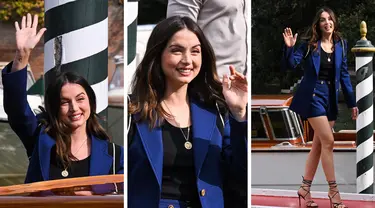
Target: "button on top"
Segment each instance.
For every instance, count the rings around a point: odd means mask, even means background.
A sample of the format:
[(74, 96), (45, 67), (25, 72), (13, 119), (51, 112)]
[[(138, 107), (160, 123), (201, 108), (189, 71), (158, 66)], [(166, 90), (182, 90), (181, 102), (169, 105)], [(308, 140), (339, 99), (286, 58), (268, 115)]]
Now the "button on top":
[(325, 83), (323, 82), (325, 81), (321, 81), (321, 84)]
[(201, 197), (202, 196), (205, 196), (205, 192), (206, 194), (205, 189), (202, 189), (200, 192)]

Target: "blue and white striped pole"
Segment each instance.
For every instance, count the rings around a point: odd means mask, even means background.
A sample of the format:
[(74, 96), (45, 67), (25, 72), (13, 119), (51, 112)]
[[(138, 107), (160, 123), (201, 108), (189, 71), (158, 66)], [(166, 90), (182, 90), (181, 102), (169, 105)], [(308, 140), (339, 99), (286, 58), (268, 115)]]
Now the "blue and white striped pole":
[(356, 77), (357, 81), (356, 92), (356, 100), (359, 113), (358, 117), (356, 121), (357, 137), (356, 141), (357, 147), (356, 157), (357, 161), (357, 193), (372, 194), (374, 193), (374, 181), (373, 158), (373, 54), (375, 51), (374, 47), (369, 40), (366, 39), (367, 27), (366, 29), (366, 24), (363, 20), (360, 26), (361, 38), (352, 50), (355, 54), (356, 58)]
[(86, 78), (89, 83), (95, 92), (97, 104), (96, 111), (104, 120), (103, 127), (107, 127), (108, 88), (108, 0), (45, 0), (45, 26), (47, 29), (44, 36), (45, 43), (44, 48), (44, 62), (45, 86), (54, 81), (57, 74), (66, 71), (74, 71)]
[(125, 20), (126, 21), (127, 31), (127, 64), (125, 76), (126, 81), (126, 85), (124, 87), (126, 93), (131, 93), (130, 90), (130, 85), (134, 74), (136, 70), (136, 54), (137, 32), (137, 28), (138, 6), (138, 0), (128, 0), (127, 3), (127, 16)]

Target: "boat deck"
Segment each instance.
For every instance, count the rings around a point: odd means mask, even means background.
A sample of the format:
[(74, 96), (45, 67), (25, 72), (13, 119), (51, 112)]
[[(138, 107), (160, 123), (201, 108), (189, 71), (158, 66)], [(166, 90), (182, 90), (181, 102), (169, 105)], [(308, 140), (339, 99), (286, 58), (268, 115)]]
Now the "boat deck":
[[(297, 190), (294, 191), (290, 190), (283, 190), (261, 189), (252, 189), (251, 203), (253, 208), (262, 208), (271, 207), (275, 208), (288, 207), (299, 207), (299, 204), (297, 194), (296, 195)], [(341, 193), (341, 196), (345, 205), (349, 207), (371, 208), (375, 207), (375, 195), (371, 194), (359, 194), (345, 193)], [(329, 208), (330, 204), (329, 200), (327, 196), (327, 192), (316, 192), (312, 191), (312, 195), (314, 200), (319, 206), (319, 208)], [(301, 207), (305, 207), (304, 200), (301, 199)]]

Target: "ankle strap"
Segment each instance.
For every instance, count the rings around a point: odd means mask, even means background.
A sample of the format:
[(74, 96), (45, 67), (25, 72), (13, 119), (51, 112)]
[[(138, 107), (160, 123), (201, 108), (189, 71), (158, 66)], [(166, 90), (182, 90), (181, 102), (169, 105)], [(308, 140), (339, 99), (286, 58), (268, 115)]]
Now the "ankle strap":
[(332, 191), (336, 192), (335, 195), (339, 192), (336, 190), (336, 189), (338, 185), (337, 185), (336, 181), (328, 181), (329, 189)]
[(303, 177), (302, 183), (310, 187), (312, 184), (312, 180), (306, 180), (302, 175), (302, 179)]
[(337, 187), (337, 185), (336, 181), (327, 181), (329, 186), (332, 187)]

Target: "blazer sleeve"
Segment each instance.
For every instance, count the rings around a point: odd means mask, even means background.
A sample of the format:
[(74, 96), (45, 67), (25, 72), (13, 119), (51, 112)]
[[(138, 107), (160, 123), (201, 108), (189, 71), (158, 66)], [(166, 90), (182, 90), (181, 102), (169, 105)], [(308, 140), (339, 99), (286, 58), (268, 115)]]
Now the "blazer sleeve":
[(3, 94), (4, 99), (3, 101), (4, 109), (8, 117), (8, 121), (12, 129), (18, 136), (21, 140), (27, 151), (28, 156), (30, 157), (35, 145), (36, 141), (35, 132), (37, 128), (37, 119), (30, 107), (27, 100), (27, 69), (25, 68), (21, 70), (14, 72), (10, 72), (13, 62), (11, 62), (2, 70)]
[[(342, 59), (342, 63), (340, 73), (340, 82), (341, 86), (348, 108), (352, 108), (356, 106), (356, 103), (353, 89), (351, 84), (350, 75), (348, 71), (347, 62), (347, 56), (345, 55)], [(346, 51), (347, 47), (347, 42), (345, 39), (344, 43), (344, 47), (343, 50), (345, 49)], [(345, 50), (343, 54), (347, 54)]]
[(247, 121), (243, 122), (238, 122), (233, 118), (230, 115), (228, 120), (226, 120), (224, 132), (223, 143), (224, 164), (223, 173), (223, 191), (225, 207), (246, 207), (248, 198), (247, 189), (247, 155), (248, 151), (247, 144)]
[(292, 47), (287, 47), (284, 43), (283, 48), (283, 55), (281, 65), (283, 70), (285, 70), (288, 68), (294, 69), (300, 64), (307, 52), (308, 46), (307, 42), (305, 42), (300, 45), (299, 45), (297, 49), (295, 51), (296, 46)]
[(242, 180), (247, 178), (247, 154), (248, 150), (247, 145), (247, 121), (241, 122), (236, 121), (232, 116), (229, 116), (229, 119), (226, 120), (225, 124), (223, 140), (223, 158), (225, 162), (229, 172), (227, 172), (231, 177), (235, 177)]
[(203, 4), (202, 0), (170, 0), (168, 1), (167, 12), (167, 18), (169, 17), (181, 15), (179, 16), (186, 16), (197, 22), (198, 17), (200, 10), (203, 5)]

